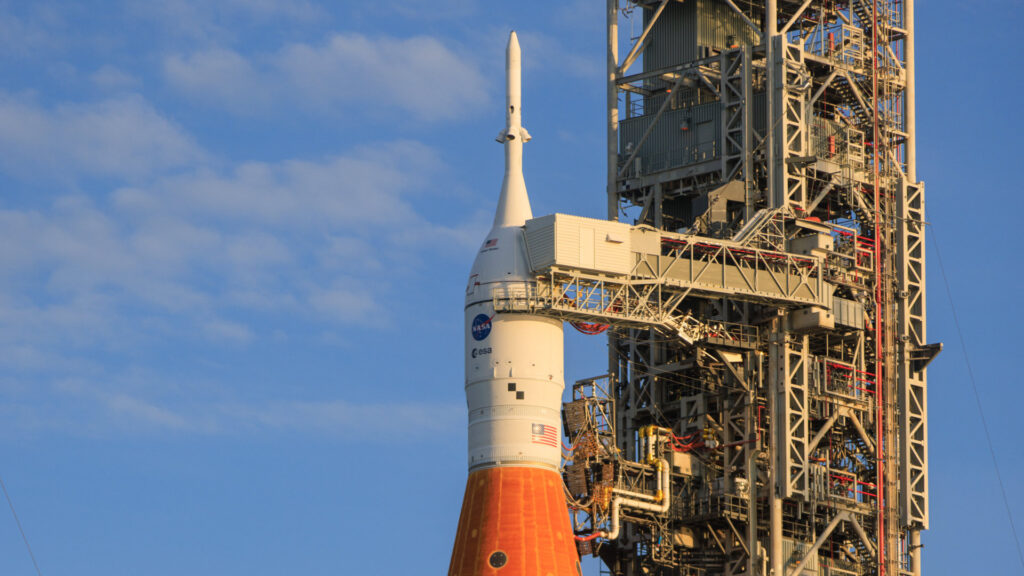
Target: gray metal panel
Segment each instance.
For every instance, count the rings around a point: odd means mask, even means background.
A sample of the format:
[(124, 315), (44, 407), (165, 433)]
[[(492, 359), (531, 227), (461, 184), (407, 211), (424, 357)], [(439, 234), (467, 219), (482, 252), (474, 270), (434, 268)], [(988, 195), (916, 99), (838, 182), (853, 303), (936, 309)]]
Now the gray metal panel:
[[(640, 161), (641, 172), (647, 174), (658, 171), (715, 159), (720, 155), (721, 113), (721, 105), (718, 101), (689, 107), (666, 111), (655, 126), (637, 157)], [(654, 114), (624, 120), (620, 124), (620, 153), (628, 158), (626, 150), (639, 144), (643, 135), (654, 118)], [(688, 129), (683, 129), (684, 123)]]
[(767, 125), (767, 100), (765, 92), (758, 92), (753, 94), (753, 126), (755, 131), (763, 136)]
[[(792, 569), (796, 561), (803, 557), (806, 552), (812, 545), (808, 543), (798, 542), (787, 538), (783, 540), (783, 557), (787, 559), (786, 566), (787, 570)], [(801, 575), (805, 576), (816, 576), (819, 572), (819, 566), (818, 555), (815, 554), (808, 558), (802, 569)]]
[[(678, 3), (672, 2), (667, 6), (652, 29), (650, 42), (643, 52), (643, 65), (645, 70), (654, 70), (690, 61), (696, 59), (696, 28), (694, 20), (695, 3), (691, 2)], [(644, 24), (647, 25), (651, 12), (645, 12)]]
[(858, 302), (846, 299), (836, 297), (833, 301), (833, 306), (832, 311), (834, 315), (836, 324), (859, 330), (864, 329), (864, 306)]
[(555, 264), (555, 235), (556, 215), (552, 214), (529, 220), (525, 226), (525, 239), (529, 264), (532, 270), (540, 269)]

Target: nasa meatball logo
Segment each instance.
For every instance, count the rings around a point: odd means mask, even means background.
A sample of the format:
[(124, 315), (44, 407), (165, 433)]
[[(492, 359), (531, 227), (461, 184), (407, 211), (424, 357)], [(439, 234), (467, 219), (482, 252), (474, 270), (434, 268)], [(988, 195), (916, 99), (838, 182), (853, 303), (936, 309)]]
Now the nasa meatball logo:
[(471, 331), (473, 338), (477, 341), (481, 341), (487, 338), (491, 330), (491, 318), (484, 314), (479, 314), (472, 320)]

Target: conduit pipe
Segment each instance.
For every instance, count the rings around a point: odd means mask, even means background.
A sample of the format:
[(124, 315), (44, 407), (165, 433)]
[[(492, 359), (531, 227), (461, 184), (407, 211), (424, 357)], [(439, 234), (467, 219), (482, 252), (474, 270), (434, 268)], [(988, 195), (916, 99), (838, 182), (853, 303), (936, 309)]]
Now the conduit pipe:
[(600, 532), (601, 536), (609, 540), (614, 540), (619, 536), (621, 527), (620, 520), (620, 511), (622, 507), (662, 514), (668, 511), (671, 501), (671, 491), (669, 477), (670, 464), (664, 459), (657, 459), (656, 464), (658, 472), (657, 481), (657, 492), (651, 503), (640, 498), (653, 498), (649, 495), (618, 490), (612, 490), (617, 495), (612, 499), (611, 507), (610, 530)]
[(665, 458), (656, 458), (657, 436), (662, 432), (672, 433), (669, 429), (653, 426), (640, 428), (639, 448), (641, 459), (656, 468), (656, 493), (653, 495), (619, 489), (613, 489), (614, 496), (611, 502), (610, 529), (596, 532), (586, 536), (575, 536), (576, 541), (589, 541), (599, 537), (614, 541), (619, 535), (621, 530), (620, 513), (622, 508), (645, 511), (660, 514), (667, 513), (671, 505), (670, 464)]
[(671, 503), (670, 472), (670, 463), (665, 459), (656, 457), (655, 452), (658, 444), (656, 440), (660, 432), (672, 432), (667, 429), (654, 426), (647, 426), (640, 429), (640, 443), (641, 453), (648, 464), (655, 465), (657, 470), (655, 495), (633, 492), (617, 489), (612, 490), (614, 495), (611, 504), (610, 530), (601, 532), (603, 537), (609, 540), (615, 540), (619, 535), (621, 526), (620, 521), (620, 512), (622, 507), (661, 514), (667, 513)]

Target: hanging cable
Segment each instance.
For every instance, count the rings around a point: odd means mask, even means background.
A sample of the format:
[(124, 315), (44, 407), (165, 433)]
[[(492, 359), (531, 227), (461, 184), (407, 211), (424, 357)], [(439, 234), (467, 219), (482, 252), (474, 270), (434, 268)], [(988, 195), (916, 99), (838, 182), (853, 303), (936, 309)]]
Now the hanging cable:
[(973, 392), (982, 424), (987, 444), (1007, 515), (1021, 567), (1024, 568), (1024, 555), (1014, 521), (1013, 516), (998, 463), (991, 436), (965, 342), (951, 290), (946, 274), (934, 226), (931, 226), (931, 232), (932, 243), (935, 249), (957, 333), (960, 343)]
[(12, 501), (1, 476), (0, 477), (0, 486), (3, 492), (13, 516), (27, 550), (36, 572), (38, 576), (42, 576), (39, 566), (30, 545), (19, 518), (16, 512)]

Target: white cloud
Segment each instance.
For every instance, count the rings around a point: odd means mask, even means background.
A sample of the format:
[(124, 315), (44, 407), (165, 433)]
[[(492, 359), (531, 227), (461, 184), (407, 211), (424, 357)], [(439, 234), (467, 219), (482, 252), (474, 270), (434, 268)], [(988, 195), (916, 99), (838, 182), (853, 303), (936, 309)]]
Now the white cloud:
[(240, 112), (254, 112), (265, 108), (270, 100), (270, 85), (264, 82), (246, 59), (235, 52), (222, 49), (214, 49), (206, 51), (197, 52), (185, 57), (176, 55), (169, 56), (164, 60), (163, 70), (166, 80), (177, 89), (194, 99), (210, 103), (230, 103), (234, 110)]
[[(346, 437), (351, 440), (370, 441), (412, 439), (404, 431), (417, 430), (416, 436), (421, 439), (437, 433), (451, 433), (460, 429), (464, 422), (464, 407), (457, 404), (431, 404), (399, 403), (357, 404), (341, 401), (325, 401), (321, 402), (280, 402), (261, 406), (229, 405), (224, 407), (224, 414), (229, 418), (233, 418), (239, 428), (252, 427), (276, 430), (286, 430), (323, 433)], [(381, 426), (382, 422), (402, 423), (400, 427)]]
[(365, 14), (374, 11), (385, 10), (406, 18), (420, 21), (427, 20), (435, 20), (456, 19), (463, 20), (477, 13), (481, 3), (477, 0), (384, 0), (373, 5), (357, 6), (357, 10), (362, 8)]
[(318, 160), (288, 160), (274, 163), (260, 162), (241, 163), (225, 173), (205, 168), (159, 180), (146, 190), (140, 187), (118, 190), (111, 196), (115, 206), (140, 217), (149, 217), (155, 214), (193, 215), (197, 217), (240, 223), (252, 223), (276, 229), (331, 230), (359, 231), (365, 234), (369, 228), (385, 223), (395, 227), (410, 226), (418, 230), (430, 224), (417, 214), (407, 198), (422, 189), (429, 179), (443, 170), (442, 162), (434, 150), (418, 142), (398, 141), (363, 148)]
[(138, 179), (165, 170), (190, 164), (203, 157), (203, 153), (190, 137), (173, 122), (159, 113), (140, 97), (129, 95), (86, 104), (64, 104), (48, 108), (27, 99), (0, 93), (0, 163), (6, 171), (17, 175), (70, 180), (79, 175), (111, 176), (128, 179)]
[(253, 338), (253, 334), (251, 330), (243, 324), (221, 320), (214, 320), (206, 323), (203, 327), (204, 334), (211, 340), (221, 343), (225, 342), (237, 344), (244, 344), (250, 342)]
[(139, 17), (154, 22), (161, 30), (174, 36), (190, 39), (193, 44), (197, 42), (221, 42), (234, 39), (238, 34), (239, 25), (249, 23), (262, 24), (271, 22), (280, 25), (292, 23), (305, 24), (315, 22), (326, 17), (325, 12), (314, 3), (306, 0), (163, 0), (156, 2), (149, 0), (126, 0), (124, 9), (131, 17)]
[(116, 417), (121, 417), (133, 421), (146, 423), (147, 427), (170, 429), (182, 431), (195, 429), (195, 424), (181, 415), (142, 400), (121, 394), (110, 396), (106, 401), (107, 409)]
[(196, 3), (201, 6), (239, 13), (262, 19), (274, 19), (283, 18), (304, 21), (308, 21), (325, 16), (323, 10), (314, 3), (304, 0), (223, 0), (218, 3), (211, 3), (205, 0)]
[[(243, 354), (266, 344), (265, 340), (376, 328), (394, 309), (388, 302), (398, 282), (420, 273), (424, 254), (467, 253), (477, 241), (481, 222), (447, 224), (417, 208), (436, 200), (438, 178), (448, 170), (432, 148), (411, 140), (373, 144), (320, 158), (232, 164), (211, 158), (181, 129), (138, 96), (129, 94), (92, 103), (43, 105), (29, 98), (0, 94), (0, 168), (34, 183), (56, 181), (70, 190), (50, 201), (0, 196), (0, 394), (0, 414), (13, 430), (52, 429), (89, 434), (137, 432), (212, 434), (282, 430), (357, 438), (364, 429), (390, 413), (435, 432), (456, 430), (463, 416), (459, 406), (420, 406), (415, 403), (360, 405), (333, 399), (301, 403), (254, 399), (237, 390), (235, 395), (175, 390), (181, 383), (142, 374), (135, 382), (118, 382), (117, 372), (133, 362), (147, 363), (146, 356), (197, 343), (222, 355)], [(73, 192), (84, 178), (95, 176), (126, 183), (106, 195), (83, 196)], [(93, 80), (112, 88), (125, 80), (113, 68), (98, 70)]]
[(371, 37), (350, 33), (334, 35), (321, 45), (299, 43), (285, 46), (276, 53), (249, 60), (240, 54), (222, 48), (167, 57), (164, 63), (164, 78), (171, 86), (196, 100), (217, 105), (235, 113), (251, 112), (272, 101), (301, 106), (319, 113), (336, 113), (340, 110), (368, 110), (379, 115), (411, 115), (418, 120), (433, 121), (451, 119), (477, 110), (488, 101), (487, 84), (472, 54), (457, 52), (436, 38), (428, 36), (397, 38), (383, 36)]
[(523, 64), (527, 71), (536, 70), (584, 79), (600, 80), (606, 74), (605, 63), (600, 54), (583, 52), (574, 44), (556, 36), (528, 31), (519, 34), (523, 52)]
[(437, 120), (454, 118), (485, 103), (487, 98), (484, 81), (468, 54), (458, 55), (435, 38), (423, 36), (404, 39), (385, 37), (371, 38), (356, 34), (337, 34), (322, 46), (298, 44), (287, 47), (277, 56), (277, 65), (292, 86), (311, 102), (326, 109), (343, 102), (358, 102), (372, 106), (384, 104), (409, 112), (422, 119)]
[(479, 218), (449, 226), (424, 217), (413, 204), (444, 169), (434, 150), (416, 142), (395, 142), (363, 148), (317, 161), (249, 162), (225, 171), (203, 168), (154, 179), (152, 183), (117, 190), (100, 201), (78, 196), (63, 196), (45, 209), (0, 209), (0, 345), (20, 352), (0, 356), (0, 365), (46, 367), (41, 354), (64, 347), (129, 347), (150, 339), (183, 338), (196, 332), (216, 344), (247, 345), (260, 336), (242, 316), (266, 319), (288, 315), (324, 328), (374, 325), (387, 317), (389, 308), (383, 304), (399, 274), (416, 274), (422, 255), (469, 252), (482, 232)]
[(54, 39), (49, 29), (59, 27), (58, 17), (54, 9), (46, 10), (36, 6), (30, 6), (28, 16), (20, 16), (13, 13), (9, 6), (5, 5), (0, 8), (0, 49), (6, 55), (14, 55), (24, 57), (34, 56), (51, 48), (59, 39)]
[(113, 91), (121, 91), (136, 89), (140, 83), (139, 79), (114, 66), (108, 65), (103, 65), (90, 75), (90, 79), (96, 87), (102, 90)]
[[(438, 403), (396, 402), (358, 403), (332, 398), (310, 401), (271, 400), (244, 401), (220, 392), (210, 394), (197, 389), (177, 390), (157, 377), (140, 373), (130, 378), (150, 378), (147, 387), (161, 390), (144, 390), (120, 380), (101, 384), (85, 379), (62, 380), (49, 387), (46, 403), (34, 402), (26, 393), (11, 386), (0, 387), (8, 393), (5, 402), (0, 405), (0, 416), (6, 424), (0, 435), (45, 431), (56, 431), (102, 437), (176, 434), (214, 436), (293, 433), (318, 436), (348, 443), (357, 442), (370, 445), (397, 441), (408, 444), (464, 431), (465, 409), (461, 403)], [(382, 426), (381, 422), (395, 422), (402, 426)]]
[(362, 286), (362, 283), (354, 278), (344, 282), (338, 282), (333, 286), (325, 288), (316, 288), (309, 294), (309, 301), (313, 308), (319, 313), (335, 320), (348, 323), (370, 324), (384, 321), (384, 313), (381, 304), (376, 301), (374, 294)]

